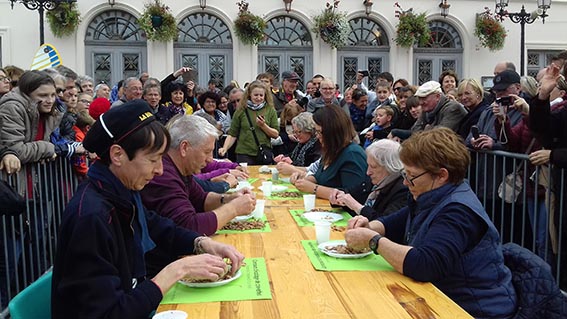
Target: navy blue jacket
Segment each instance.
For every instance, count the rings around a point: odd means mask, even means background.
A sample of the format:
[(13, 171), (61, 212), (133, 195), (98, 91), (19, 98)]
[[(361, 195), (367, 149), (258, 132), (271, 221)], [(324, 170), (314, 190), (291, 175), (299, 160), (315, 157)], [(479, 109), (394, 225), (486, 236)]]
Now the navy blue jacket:
[(52, 290), (52, 318), (147, 318), (152, 311), (156, 309), (162, 298), (161, 290), (146, 276), (144, 256), (141, 246), (140, 227), (137, 217), (139, 213), (145, 214), (149, 235), (158, 247), (163, 247), (173, 256), (192, 254), (194, 240), (199, 234), (175, 226), (173, 222), (150, 211), (138, 212), (134, 203), (130, 199), (131, 193), (103, 164), (95, 163), (90, 169), (96, 168), (112, 183), (105, 183), (91, 177), (80, 186), (66, 208), (62, 218), (58, 247), (54, 263)]

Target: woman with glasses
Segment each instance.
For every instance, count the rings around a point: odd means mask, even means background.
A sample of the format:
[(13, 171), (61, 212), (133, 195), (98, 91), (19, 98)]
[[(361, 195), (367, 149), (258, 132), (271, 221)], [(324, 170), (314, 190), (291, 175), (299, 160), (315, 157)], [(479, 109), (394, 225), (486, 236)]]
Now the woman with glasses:
[(431, 282), (439, 289), (475, 318), (512, 318), (516, 310), (516, 295), (511, 280), (511, 272), (504, 264), (499, 234), (478, 199), (464, 179), (470, 160), (470, 155), (459, 136), (448, 128), (436, 128), (432, 130), (416, 133), (402, 144), (400, 155), (404, 168), (404, 182), (412, 195), (406, 208), (387, 216), (371, 221), (362, 215), (350, 219), (345, 237), (348, 245), (354, 249), (369, 248), (389, 262), (397, 271), (417, 281)]
[(366, 172), (367, 168), (366, 155), (362, 147), (352, 140), (357, 136), (349, 116), (337, 105), (328, 105), (318, 110), (313, 114), (314, 128), (318, 139), (322, 147), (322, 153), (321, 162), (317, 170), (313, 176), (298, 178), (292, 176), (292, 180), (295, 180), (295, 185), (300, 191), (315, 194), (320, 198), (328, 199), (335, 188), (344, 189), (347, 193), (351, 191), (367, 180)]
[(367, 174), (371, 178), (371, 183), (364, 183), (350, 193), (346, 193), (342, 190), (334, 189), (331, 193), (329, 200), (332, 205), (337, 205), (345, 207), (353, 216), (361, 215), (371, 220), (388, 215), (399, 210), (407, 205), (408, 188), (404, 184), (404, 179), (401, 173), (403, 165), (399, 157), (400, 144), (392, 140), (384, 139), (376, 141), (366, 148), (367, 161), (368, 165)]
[(274, 158), (274, 160), (277, 164), (277, 170), (284, 174), (291, 174), (297, 170), (297, 167), (306, 167), (319, 159), (321, 151), (321, 145), (315, 131), (315, 125), (312, 114), (308, 112), (303, 112), (294, 117), (291, 121), (293, 131), (293, 135), (298, 142), (296, 146), (291, 153), (290, 156), (279, 155)]

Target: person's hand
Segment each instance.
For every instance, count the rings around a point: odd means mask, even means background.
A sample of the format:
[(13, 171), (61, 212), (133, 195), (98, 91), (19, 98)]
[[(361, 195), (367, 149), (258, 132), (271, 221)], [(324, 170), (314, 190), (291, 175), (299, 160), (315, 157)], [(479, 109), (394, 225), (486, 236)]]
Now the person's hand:
[(226, 149), (223, 147), (222, 147), (218, 149), (218, 153), (220, 157), (225, 156), (226, 152)]
[(82, 143), (78, 145), (75, 149), (75, 153), (78, 154), (83, 154), (87, 153), (87, 151), (82, 144)]
[(256, 118), (256, 123), (258, 127), (263, 127), (267, 125), (264, 117), (265, 116), (259, 115)]
[(242, 166), (238, 166), (237, 168), (229, 170), (230, 174), (234, 176), (236, 179), (241, 180), (247, 179), (249, 177), (248, 173), (243, 170), (237, 169)]
[(229, 184), (230, 188), (237, 187), (235, 186), (239, 183), (238, 182), (235, 176), (234, 176), (230, 173), (227, 173), (211, 178), (211, 181), (216, 182), (225, 182)]
[(397, 136), (395, 136), (391, 133), (389, 133), (387, 137), (389, 139), (397, 142), (400, 143), (402, 142), (400, 138)]
[(174, 77), (176, 78), (187, 72), (188, 72), (192, 69), (188, 67), (181, 67), (180, 69), (176, 70), (173, 74)]
[[(297, 181), (305, 178), (306, 174), (306, 172), (293, 172), (290, 177), (290, 183), (294, 184), (295, 185)], [(282, 169), (280, 172), (285, 174)], [(286, 162), (284, 165), (288, 165)], [(279, 166), (279, 163), (278, 164)]]
[(364, 75), (362, 73), (358, 72), (357, 71), (356, 78), (356, 83), (359, 84), (361, 83), (364, 78)]
[(362, 216), (358, 215), (360, 216), (355, 216), (349, 220), (347, 225), (347, 229), (364, 228), (369, 228), (369, 221), (367, 217)]
[(296, 173), (296, 170), (294, 166), (287, 162), (283, 161), (276, 164), (276, 169), (277, 169), (279, 173), (286, 175), (292, 175)]
[(315, 183), (310, 181), (305, 178), (303, 178), (295, 181), (295, 187), (299, 190), (306, 193), (313, 193), (316, 184)]
[(501, 123), (503, 123), (505, 118), (506, 118), (506, 114), (502, 112), (501, 107), (498, 103), (492, 103), (491, 108), (492, 106), (492, 111), (497, 120)]
[(541, 165), (549, 163), (550, 158), (551, 150), (538, 150), (529, 154), (529, 159), (533, 165)]
[(277, 163), (281, 162), (284, 157), (284, 155), (282, 154), (280, 154), (274, 157), (274, 161)]
[(340, 205), (337, 199), (340, 196), (344, 194), (346, 194), (342, 191), (337, 189), (332, 189), (329, 198), (329, 202), (334, 205)]
[[(224, 261), (222, 257), (207, 253), (206, 254), (202, 254), (183, 257), (174, 262), (180, 265), (183, 274), (182, 278), (185, 278), (195, 280), (207, 280), (216, 281), (220, 279), (226, 272), (227, 265)], [(203, 241), (203, 243), (206, 241), (213, 241), (208, 239)]]
[(98, 155), (96, 153), (92, 152), (88, 152), (87, 155), (90, 160), (94, 160), (97, 159)]
[(514, 101), (511, 107), (513, 107), (523, 114), (527, 115), (528, 113), (529, 115), (529, 104), (523, 98), (519, 96), (514, 94), (510, 94)]
[(365, 135), (365, 138), (369, 140), (370, 140), (374, 139), (374, 134), (372, 130), (368, 131)]
[(250, 194), (242, 194), (233, 198), (227, 205), (230, 205), (232, 209), (236, 214), (238, 216), (242, 216), (250, 214), (254, 210), (256, 205), (256, 201), (255, 197)]
[(494, 140), (489, 136), (484, 134), (480, 134), (479, 138), (477, 139), (472, 138), (471, 141), (472, 146), (477, 149), (487, 149), (491, 150), (493, 146), (494, 142)]
[(547, 68), (542, 78), (540, 79), (539, 84), (538, 98), (541, 100), (545, 100), (548, 99), (551, 92), (555, 87), (559, 78), (561, 77), (560, 71), (560, 67), (554, 63), (551, 63)]
[(348, 229), (345, 234), (345, 239), (347, 246), (353, 249), (358, 250), (369, 248), (369, 242), (374, 236), (378, 234), (378, 233), (371, 229), (367, 228), (358, 228), (354, 229)]
[(0, 162), (0, 170), (5, 170), (9, 174), (15, 173), (20, 171), (21, 167), (21, 162), (17, 156), (13, 154), (8, 154), (4, 156)]
[(357, 213), (359, 213), (363, 206), (354, 199), (351, 194), (347, 194), (343, 192), (343, 193), (338, 195), (336, 199), (337, 204), (342, 206), (346, 206), (348, 207)]
[(231, 275), (234, 275), (240, 268), (244, 259), (244, 255), (238, 251), (235, 247), (223, 243), (217, 242), (211, 239), (212, 240), (205, 240), (201, 241), (201, 248), (207, 253), (212, 254), (218, 256), (222, 258), (227, 258), (231, 260), (232, 264)]

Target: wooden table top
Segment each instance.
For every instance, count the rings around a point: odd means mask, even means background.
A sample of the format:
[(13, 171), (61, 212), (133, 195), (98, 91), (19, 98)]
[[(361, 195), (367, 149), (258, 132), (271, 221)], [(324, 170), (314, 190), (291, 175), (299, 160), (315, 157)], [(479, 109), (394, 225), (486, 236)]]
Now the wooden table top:
[[(461, 318), (473, 318), (430, 283), (420, 283), (395, 272), (372, 271), (334, 272), (317, 271), (313, 267), (301, 245), (301, 240), (315, 240), (315, 232), (313, 227), (299, 227), (288, 212), (290, 208), (303, 209), (303, 199), (282, 201), (272, 200), (266, 201), (265, 214), (271, 227), (271, 232), (214, 235), (215, 240), (233, 245), (248, 257), (265, 257), (272, 295), (272, 300), (256, 300), (187, 304), (159, 305), (158, 312), (175, 309), (188, 312), (188, 318), (323, 318)], [(261, 178), (252, 185), (259, 186), (263, 180), (270, 178), (270, 175), (258, 174), (258, 167), (250, 167), (251, 177)], [(316, 208), (330, 208), (328, 201), (317, 199)], [(344, 232), (332, 231), (330, 239), (344, 239)], [(256, 189), (257, 198), (262, 198), (262, 192)]]

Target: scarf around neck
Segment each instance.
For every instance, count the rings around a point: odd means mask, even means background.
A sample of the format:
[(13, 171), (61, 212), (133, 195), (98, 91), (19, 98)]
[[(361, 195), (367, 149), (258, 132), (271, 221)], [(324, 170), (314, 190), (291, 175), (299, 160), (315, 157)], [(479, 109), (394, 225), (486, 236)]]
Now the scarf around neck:
[(252, 110), (255, 111), (261, 110), (265, 105), (265, 102), (263, 102), (257, 105), (253, 104), (252, 101), (248, 100), (247, 103), (247, 107)]

